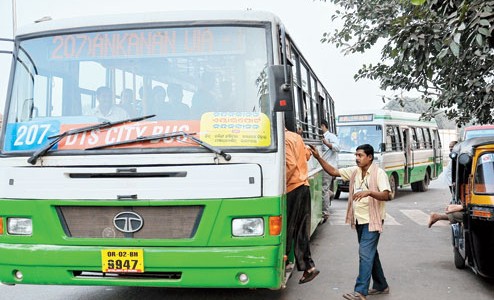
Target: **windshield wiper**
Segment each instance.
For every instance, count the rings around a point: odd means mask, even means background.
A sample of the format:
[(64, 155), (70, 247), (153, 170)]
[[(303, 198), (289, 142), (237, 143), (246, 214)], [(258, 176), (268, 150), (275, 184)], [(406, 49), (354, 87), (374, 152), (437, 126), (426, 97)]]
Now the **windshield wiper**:
[(231, 160), (231, 155), (227, 154), (222, 150), (211, 145), (193, 136), (197, 133), (187, 133), (183, 131), (178, 131), (176, 132), (161, 134), (146, 136), (140, 136), (134, 139), (118, 142), (97, 146), (89, 148), (86, 148), (86, 150), (93, 150), (102, 149), (115, 146), (124, 145), (147, 141), (152, 141), (162, 139), (178, 137), (180, 136), (189, 138), (201, 146), (218, 155), (222, 156), (227, 161)]
[(38, 158), (44, 155), (55, 145), (65, 137), (94, 130), (107, 128), (115, 126), (126, 123), (135, 122), (140, 121), (157, 116), (153, 114), (154, 115), (149, 115), (122, 120), (118, 121), (110, 122), (109, 121), (89, 126), (67, 130), (62, 133), (57, 135), (50, 136), (47, 138), (53, 140), (40, 149), (33, 153), (33, 155), (28, 159), (28, 163), (33, 165), (37, 162)]

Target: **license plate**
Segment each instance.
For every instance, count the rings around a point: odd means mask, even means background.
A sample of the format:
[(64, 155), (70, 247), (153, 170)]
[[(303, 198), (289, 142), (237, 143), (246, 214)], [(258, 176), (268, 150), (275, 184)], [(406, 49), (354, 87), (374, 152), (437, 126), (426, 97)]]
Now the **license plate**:
[(140, 273), (144, 272), (144, 264), (143, 249), (104, 249), (101, 251), (102, 261), (102, 272), (107, 273)]

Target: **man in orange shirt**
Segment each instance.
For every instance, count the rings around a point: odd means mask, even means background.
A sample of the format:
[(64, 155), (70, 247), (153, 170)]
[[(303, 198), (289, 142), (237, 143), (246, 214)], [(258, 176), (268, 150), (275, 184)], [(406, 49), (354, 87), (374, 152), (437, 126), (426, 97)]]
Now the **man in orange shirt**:
[(308, 171), (307, 160), (311, 157), (311, 152), (305, 145), (300, 135), (285, 129), (286, 171), (287, 209), (287, 245), (286, 254), (289, 255), (293, 245), (297, 269), (304, 272), (298, 283), (302, 284), (311, 281), (321, 272), (315, 268), (315, 264), (311, 256), (309, 240), (311, 199), (308, 178)]

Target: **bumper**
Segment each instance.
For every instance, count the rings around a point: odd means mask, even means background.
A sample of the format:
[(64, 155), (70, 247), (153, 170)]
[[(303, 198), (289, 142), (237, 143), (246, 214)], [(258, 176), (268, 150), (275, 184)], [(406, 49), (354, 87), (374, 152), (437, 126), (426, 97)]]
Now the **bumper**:
[(342, 179), (338, 178), (336, 180), (337, 184), (337, 188), (339, 191), (348, 193), (349, 189), (349, 182), (347, 181), (343, 181)]
[[(6, 244), (0, 244), (0, 281), (5, 284), (46, 284), (69, 285), (133, 286), (180, 287), (213, 287), (236, 288), (281, 288), (284, 269), (280, 266), (284, 252), (280, 246), (233, 247), (220, 247), (203, 249), (145, 247), (139, 248), (144, 250), (144, 273), (128, 276), (119, 276), (101, 273), (102, 260), (101, 255), (102, 248), (65, 246)], [(247, 282), (242, 282), (238, 279), (240, 274), (245, 274), (249, 277)], [(22, 279), (18, 279), (14, 276), (17, 271), (22, 272)]]

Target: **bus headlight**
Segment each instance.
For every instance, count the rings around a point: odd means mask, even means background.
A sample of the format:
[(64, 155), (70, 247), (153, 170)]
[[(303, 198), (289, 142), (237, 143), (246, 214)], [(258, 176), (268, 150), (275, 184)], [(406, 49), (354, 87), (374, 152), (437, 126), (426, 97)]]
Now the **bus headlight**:
[(12, 235), (32, 235), (33, 230), (32, 225), (32, 220), (28, 218), (8, 218), (7, 225), (7, 232)]
[(264, 235), (264, 222), (263, 218), (244, 218), (240, 219), (232, 219), (232, 235), (237, 237), (254, 236), (260, 236)]

